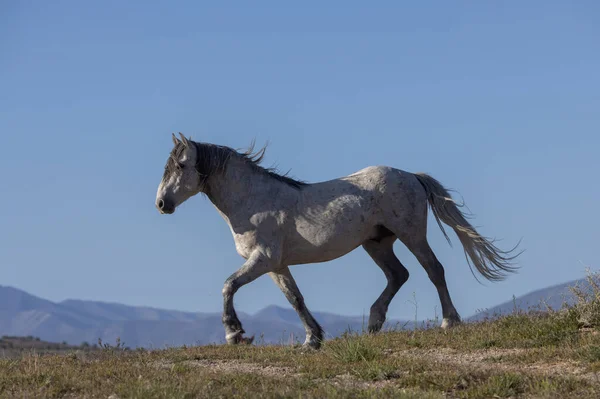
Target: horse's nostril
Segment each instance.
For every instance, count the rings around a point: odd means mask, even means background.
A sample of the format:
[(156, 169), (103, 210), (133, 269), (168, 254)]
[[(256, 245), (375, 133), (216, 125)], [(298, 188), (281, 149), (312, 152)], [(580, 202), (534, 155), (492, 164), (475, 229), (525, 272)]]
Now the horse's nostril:
[(161, 198), (157, 203), (157, 207), (162, 210), (164, 207), (164, 202)]

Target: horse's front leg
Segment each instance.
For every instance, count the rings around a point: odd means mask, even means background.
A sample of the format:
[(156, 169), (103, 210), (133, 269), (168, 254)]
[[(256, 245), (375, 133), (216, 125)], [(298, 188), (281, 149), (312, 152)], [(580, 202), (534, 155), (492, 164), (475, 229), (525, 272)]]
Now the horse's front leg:
[(285, 267), (269, 274), (281, 290), (298, 314), (306, 330), (306, 339), (304, 345), (306, 347), (317, 349), (320, 347), (323, 340), (323, 331), (321, 327), (311, 314), (305, 304), (304, 299), (288, 267)]
[(252, 343), (254, 336), (248, 338), (243, 337), (244, 331), (235, 311), (233, 303), (233, 297), (237, 290), (244, 285), (249, 283), (264, 274), (275, 270), (277, 265), (269, 256), (265, 255), (263, 251), (255, 250), (240, 269), (231, 275), (226, 281), (223, 288), (224, 306), (222, 320), (225, 330), (227, 344), (248, 343)]

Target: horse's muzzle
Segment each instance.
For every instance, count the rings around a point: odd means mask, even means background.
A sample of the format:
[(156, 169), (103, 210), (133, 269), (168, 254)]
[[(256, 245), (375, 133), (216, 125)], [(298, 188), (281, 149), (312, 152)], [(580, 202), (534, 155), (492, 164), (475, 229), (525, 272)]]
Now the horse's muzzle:
[(160, 213), (163, 214), (172, 214), (175, 210), (173, 205), (163, 199), (158, 199), (156, 202), (156, 206)]

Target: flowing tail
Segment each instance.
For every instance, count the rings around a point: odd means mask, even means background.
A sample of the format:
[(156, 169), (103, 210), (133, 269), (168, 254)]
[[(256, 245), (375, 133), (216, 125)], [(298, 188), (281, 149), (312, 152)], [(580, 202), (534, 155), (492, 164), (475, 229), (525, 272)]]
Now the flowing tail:
[(436, 220), (446, 239), (451, 246), (450, 240), (441, 222), (449, 226), (454, 230), (463, 246), (466, 259), (473, 273), (472, 263), (482, 276), (491, 281), (499, 281), (504, 279), (506, 273), (514, 272), (519, 268), (509, 263), (519, 255), (522, 251), (513, 256), (507, 256), (510, 252), (514, 251), (520, 242), (512, 250), (504, 252), (494, 245), (494, 241), (480, 235), (476, 230), (466, 219), (464, 214), (460, 211), (459, 206), (451, 196), (446, 188), (434, 178), (424, 173), (416, 173), (415, 176), (424, 188), (427, 194), (428, 201)]

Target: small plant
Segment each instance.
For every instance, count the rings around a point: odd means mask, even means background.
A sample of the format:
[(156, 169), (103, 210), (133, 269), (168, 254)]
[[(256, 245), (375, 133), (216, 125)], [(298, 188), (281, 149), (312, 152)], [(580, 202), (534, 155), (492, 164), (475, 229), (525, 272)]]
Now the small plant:
[(581, 327), (594, 328), (600, 327), (600, 272), (593, 272), (589, 269), (587, 269), (586, 283), (583, 287), (581, 284), (577, 284), (573, 287), (570, 288), (576, 299), (576, 301), (573, 307), (577, 314), (579, 323)]
[(514, 373), (506, 373), (492, 376), (480, 387), (476, 389), (478, 396), (486, 397), (505, 398), (513, 397), (521, 395), (525, 390), (526, 380), (522, 375)]
[(376, 360), (367, 362), (365, 367), (353, 370), (353, 374), (359, 378), (363, 380), (372, 381), (381, 381), (393, 379), (398, 377), (398, 373), (396, 368), (392, 365), (383, 363), (383, 364)]
[(600, 362), (600, 346), (596, 345), (589, 345), (579, 349), (577, 352), (581, 359), (589, 363), (596, 363)]
[(126, 350), (128, 349), (125, 345), (123, 341), (122, 343), (120, 337), (118, 337), (117, 336), (115, 345), (113, 346), (107, 343), (102, 342), (102, 338), (98, 338), (98, 346), (100, 349), (109, 350)]
[(409, 300), (408, 302), (414, 305), (415, 309), (415, 316), (414, 323), (413, 327), (415, 331), (418, 329), (418, 304), (415, 291), (414, 293), (413, 291), (413, 300), (411, 301)]
[(379, 350), (373, 346), (372, 341), (368, 339), (368, 336), (360, 336), (356, 334), (344, 333), (341, 338), (328, 342), (327, 349), (329, 355), (339, 362), (345, 363), (362, 362), (362, 361), (369, 362), (379, 358), (381, 354)]

